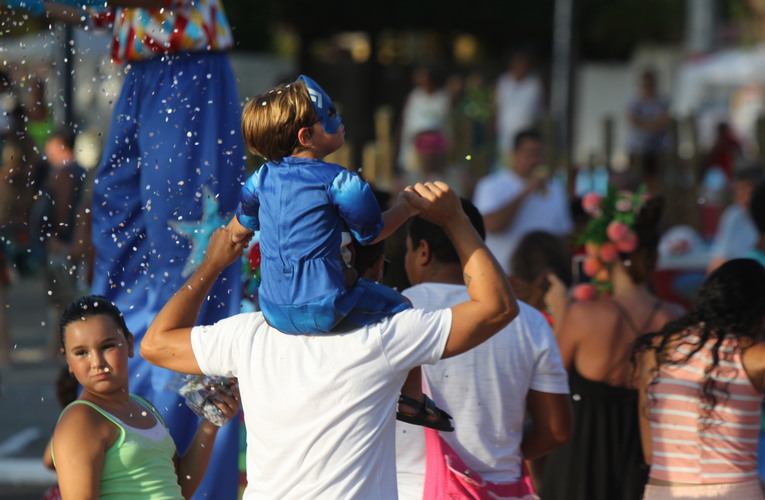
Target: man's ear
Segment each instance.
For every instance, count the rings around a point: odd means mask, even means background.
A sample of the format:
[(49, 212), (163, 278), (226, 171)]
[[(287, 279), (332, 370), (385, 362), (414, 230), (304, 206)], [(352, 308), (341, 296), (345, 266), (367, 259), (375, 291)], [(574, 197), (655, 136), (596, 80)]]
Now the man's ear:
[(312, 127), (301, 127), (298, 132), (298, 145), (304, 148), (312, 146)]
[(419, 241), (415, 253), (418, 264), (422, 266), (430, 264), (434, 260), (434, 255), (431, 249), (429, 243), (423, 239)]

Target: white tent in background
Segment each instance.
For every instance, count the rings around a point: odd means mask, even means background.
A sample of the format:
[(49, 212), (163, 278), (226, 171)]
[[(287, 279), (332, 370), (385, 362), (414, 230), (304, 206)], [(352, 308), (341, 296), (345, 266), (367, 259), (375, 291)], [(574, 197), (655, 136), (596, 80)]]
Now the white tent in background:
[(709, 144), (716, 124), (721, 121), (728, 121), (741, 139), (746, 143), (753, 143), (757, 117), (762, 113), (765, 93), (765, 46), (758, 45), (750, 48), (729, 49), (698, 57), (690, 58), (679, 67), (672, 101), (673, 113), (679, 116), (695, 114), (699, 117), (700, 137), (702, 144)]

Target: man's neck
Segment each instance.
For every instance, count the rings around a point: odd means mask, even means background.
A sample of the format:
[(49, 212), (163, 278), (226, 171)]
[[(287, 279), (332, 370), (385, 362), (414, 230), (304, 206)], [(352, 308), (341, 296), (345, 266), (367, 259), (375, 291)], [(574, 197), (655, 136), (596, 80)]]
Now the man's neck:
[(424, 275), (420, 283), (438, 283), (464, 285), (464, 279), (461, 265), (458, 263), (435, 263)]

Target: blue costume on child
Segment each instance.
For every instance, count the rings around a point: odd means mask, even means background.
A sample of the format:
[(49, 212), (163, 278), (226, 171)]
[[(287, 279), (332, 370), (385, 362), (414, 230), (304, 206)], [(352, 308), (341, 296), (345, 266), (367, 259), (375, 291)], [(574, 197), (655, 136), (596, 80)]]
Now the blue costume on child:
[[(294, 334), (311, 334), (350, 330), (376, 321), (410, 307), (399, 293), (383, 285), (362, 278), (350, 289), (345, 289), (341, 251), (342, 232), (347, 230), (362, 244), (370, 243), (381, 233), (383, 223), (379, 206), (370, 186), (357, 175), (341, 166), (316, 159), (285, 157), (279, 162), (267, 162), (246, 181), (236, 219), (246, 228), (260, 232), (261, 264), (260, 306), (268, 323), (283, 332)], [(306, 82), (324, 130), (336, 134), (340, 116), (328, 117), (327, 112), (333, 105), (329, 98), (312, 79), (301, 77)]]

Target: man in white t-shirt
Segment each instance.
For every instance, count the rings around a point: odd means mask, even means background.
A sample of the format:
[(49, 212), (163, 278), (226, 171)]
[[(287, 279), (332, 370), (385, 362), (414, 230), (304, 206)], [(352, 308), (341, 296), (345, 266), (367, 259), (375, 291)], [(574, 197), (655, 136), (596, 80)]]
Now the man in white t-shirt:
[(707, 270), (709, 274), (728, 260), (744, 257), (757, 245), (759, 235), (751, 214), (749, 206), (754, 192), (763, 177), (763, 166), (758, 162), (738, 169), (734, 173), (732, 188), (732, 202), (723, 212), (713, 241), (710, 250), (710, 258)]
[(309, 336), (284, 334), (267, 325), (260, 313), (241, 314), (212, 325), (194, 327), (194, 320), (214, 281), (241, 253), (246, 242), (232, 243), (228, 227), (215, 231), (202, 264), (156, 316), (141, 343), (141, 354), (152, 363), (178, 372), (238, 377), (247, 431), (247, 487), (243, 498), (388, 500), (397, 498), (395, 467), (395, 409), (400, 387), (410, 368), (462, 353), (485, 341), (515, 317), (519, 309), (510, 286), (500, 268), (460, 208), (458, 197), (444, 183), (417, 184), (403, 195), (421, 211), (422, 216), (442, 226), (453, 242), (463, 263), (470, 299), (451, 308), (430, 312), (412, 309), (350, 332)]
[(573, 224), (568, 199), (564, 186), (549, 176), (549, 172), (540, 172), (540, 165), (543, 160), (541, 135), (531, 130), (525, 130), (518, 133), (513, 144), (511, 165), (481, 179), (477, 184), (473, 201), (483, 215), (487, 233), (486, 244), (496, 257), (507, 273), (511, 275), (510, 260), (516, 246), (525, 235), (533, 231), (542, 230), (558, 236), (568, 235), (572, 230)]
[(507, 71), (501, 74), (497, 80), (495, 89), (497, 149), (498, 158), (501, 158), (510, 151), (514, 139), (518, 132), (534, 125), (541, 115), (543, 108), (543, 88), (539, 77), (531, 72), (531, 58), (528, 53), (521, 51), (511, 55)]
[[(568, 441), (573, 428), (567, 377), (553, 333), (544, 317), (529, 305), (519, 302), (520, 312), (518, 317), (490, 340), (470, 351), (423, 368), (424, 385), (438, 405), (454, 417), (455, 432), (439, 434), (472, 472), (493, 483), (517, 483), (522, 479), (522, 460), (541, 457)], [(416, 217), (409, 224), (405, 262), (408, 279), (415, 285), (402, 292), (418, 308), (433, 311), (460, 303), (469, 297), (461, 277), (461, 267), (455, 250), (440, 227)], [(397, 473), (400, 499), (422, 500), (426, 474), (426, 442), (424, 429), (398, 422), (396, 433)], [(482, 236), (484, 227), (480, 215), (474, 206), (465, 200), (462, 207)], [(446, 498), (444, 491), (430, 491), (431, 498)], [(527, 409), (530, 422), (523, 426)], [(427, 470), (434, 471), (432, 463)]]

